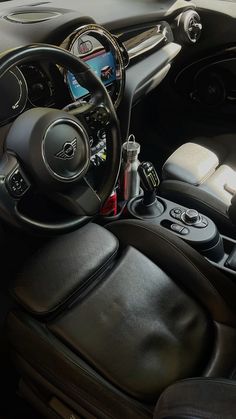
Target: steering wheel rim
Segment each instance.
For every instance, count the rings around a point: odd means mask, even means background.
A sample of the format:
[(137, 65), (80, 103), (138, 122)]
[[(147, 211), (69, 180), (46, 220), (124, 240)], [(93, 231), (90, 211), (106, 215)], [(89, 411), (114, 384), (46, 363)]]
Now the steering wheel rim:
[[(51, 233), (61, 233), (77, 228), (93, 219), (97, 214), (99, 209), (89, 212), (87, 207), (81, 211), (78, 201), (77, 214), (62, 222), (52, 223), (36, 220), (21, 213), (18, 209), (20, 198), (9, 193), (9, 185), (6, 183), (9, 179), (13, 169), (18, 171), (24, 177), (25, 183), (29, 182), (31, 168), (34, 172), (35, 159), (29, 166), (26, 160), (33, 154), (32, 149), (33, 123), (40, 125), (39, 118), (42, 126), (43, 117), (45, 121), (45, 130), (50, 125), (48, 121), (58, 122), (59, 118), (66, 119), (67, 126), (78, 123), (86, 131), (86, 127), (82, 124), (80, 116), (90, 115), (102, 108), (106, 111), (107, 123), (107, 155), (104, 179), (96, 192), (87, 184), (83, 184), (83, 190), (90, 187), (90, 193), (95, 192), (98, 198), (92, 197), (94, 207), (98, 205), (98, 199), (100, 203), (99, 207), (104, 203), (114, 188), (118, 176), (120, 164), (121, 142), (118, 119), (110, 97), (104, 85), (86, 63), (62, 48), (44, 44), (32, 44), (0, 54), (0, 78), (12, 68), (29, 61), (45, 60), (61, 66), (74, 73), (78, 82), (91, 93), (91, 101), (79, 107), (76, 111), (76, 117), (68, 113), (58, 110), (58, 114), (54, 113), (54, 117), (48, 116), (53, 114), (52, 109), (43, 108), (46, 112), (39, 112), (41, 108), (36, 108), (41, 116), (36, 116), (35, 109), (24, 112), (13, 122), (5, 142), (5, 153), (10, 161), (8, 164), (0, 162), (0, 176), (6, 180), (0, 184), (0, 216), (12, 224)], [(68, 209), (73, 209), (71, 194), (69, 202), (65, 193), (65, 185), (58, 185), (55, 194), (55, 200)], [(83, 151), (86, 159), (90, 161), (90, 156), (86, 148), (87, 137), (82, 135), (77, 140)], [(87, 166), (83, 168), (81, 177), (77, 176), (75, 184), (83, 179), (88, 169), (89, 165), (87, 160)], [(29, 125), (26, 120), (33, 122), (30, 130), (24, 132), (24, 126)], [(20, 140), (24, 141), (25, 135), (31, 136), (23, 146)], [(81, 165), (82, 157), (78, 156), (79, 152), (76, 151), (76, 157)], [(70, 185), (68, 189), (70, 189), (73, 181), (69, 180)], [(50, 194), (54, 190), (50, 185)], [(27, 176), (24, 171), (24, 164), (26, 168)], [(35, 172), (32, 178), (34, 183)], [(13, 158), (17, 159), (13, 164)], [(53, 160), (54, 156), (49, 158)], [(42, 173), (42, 165), (40, 175)]]

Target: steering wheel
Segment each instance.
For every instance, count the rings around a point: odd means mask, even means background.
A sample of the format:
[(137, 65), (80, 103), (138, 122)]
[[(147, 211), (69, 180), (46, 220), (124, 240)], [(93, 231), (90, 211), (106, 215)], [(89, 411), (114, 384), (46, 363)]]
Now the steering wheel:
[[(74, 74), (79, 84), (88, 90), (92, 96), (89, 103), (81, 102), (75, 110), (67, 111), (48, 108), (33, 108), (22, 113), (12, 124), (5, 141), (3, 157), (0, 161), (0, 217), (17, 226), (26, 227), (52, 232), (64, 232), (77, 228), (93, 219), (112, 191), (117, 180), (120, 164), (121, 143), (118, 119), (110, 97), (104, 85), (87, 64), (67, 51), (57, 47), (45, 44), (33, 44), (6, 52), (0, 55), (0, 78), (13, 67), (18, 66), (30, 60), (47, 60), (67, 69)], [(100, 185), (95, 191), (85, 177), (90, 164), (90, 148), (86, 122), (90, 118), (97, 119), (106, 126), (107, 138), (107, 154), (105, 172)], [(42, 222), (32, 218), (19, 210), (22, 199), (34, 188), (54, 200), (58, 206), (68, 210), (66, 219), (60, 222)]]

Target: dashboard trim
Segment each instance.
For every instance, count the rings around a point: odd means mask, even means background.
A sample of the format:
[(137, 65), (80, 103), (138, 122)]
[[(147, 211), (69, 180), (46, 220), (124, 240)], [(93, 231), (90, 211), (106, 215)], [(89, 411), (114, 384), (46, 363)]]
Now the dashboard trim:
[(162, 47), (168, 43), (173, 42), (174, 38), (172, 29), (168, 22), (162, 20), (155, 24), (141, 28), (133, 29), (127, 31), (119, 33), (117, 36), (121, 41), (124, 45), (128, 53), (130, 61), (134, 60), (148, 53), (152, 53), (157, 49)]
[(130, 60), (131, 60), (140, 56), (148, 52), (150, 52), (154, 49), (164, 41), (166, 40), (166, 37), (163, 35), (159, 35), (159, 39), (158, 39), (151, 44), (146, 46), (141, 44), (140, 44), (136, 47), (134, 47), (130, 49), (128, 49), (128, 53)]

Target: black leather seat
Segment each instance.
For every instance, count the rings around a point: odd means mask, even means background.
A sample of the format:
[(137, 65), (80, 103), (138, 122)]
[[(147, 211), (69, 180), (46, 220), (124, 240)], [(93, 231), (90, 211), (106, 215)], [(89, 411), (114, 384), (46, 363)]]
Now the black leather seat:
[(196, 379), (184, 380), (179, 382), (169, 387), (161, 396), (156, 406), (154, 418), (159, 419), (235, 419), (236, 413), (236, 381), (220, 379), (208, 379), (194, 378)]
[(231, 377), (236, 367), (235, 349), (236, 345), (236, 286), (179, 238), (162, 228), (142, 221), (121, 221), (108, 225), (106, 229), (92, 223), (77, 231), (55, 239), (37, 253), (19, 275), (12, 291), (20, 307), (8, 315), (8, 333), (14, 360), (22, 376), (21, 392), (45, 414), (45, 409), (49, 417), (55, 417), (55, 411), (59, 411), (62, 402), (72, 414), (90, 418), (152, 418), (157, 399), (163, 390), (177, 380), (195, 376), (210, 377)]
[[(211, 138), (197, 138), (189, 142), (184, 144), (171, 155), (163, 166), (162, 173), (163, 181), (160, 188), (160, 195), (171, 200), (188, 207), (192, 207), (207, 215), (214, 220), (223, 233), (236, 235), (236, 229), (232, 220), (228, 213), (231, 202), (236, 193), (236, 161), (235, 134), (229, 134)], [(236, 212), (236, 205), (235, 204), (234, 212)]]

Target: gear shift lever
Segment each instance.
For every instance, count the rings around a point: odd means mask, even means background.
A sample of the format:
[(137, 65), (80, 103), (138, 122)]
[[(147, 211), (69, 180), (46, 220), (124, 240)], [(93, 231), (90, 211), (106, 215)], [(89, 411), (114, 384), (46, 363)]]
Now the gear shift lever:
[(143, 203), (145, 205), (149, 205), (153, 204), (156, 200), (156, 192), (158, 187), (160, 183), (157, 173), (152, 163), (150, 162), (143, 162), (138, 166), (138, 171), (143, 189), (144, 190)]
[(151, 162), (143, 162), (138, 166), (138, 171), (140, 178), (142, 187), (144, 191), (144, 195), (136, 198), (130, 202), (129, 208), (133, 207), (131, 213), (133, 213), (140, 218), (145, 219), (158, 217), (164, 212), (164, 208), (161, 202), (157, 199), (156, 195), (157, 189), (160, 182), (156, 170)]

